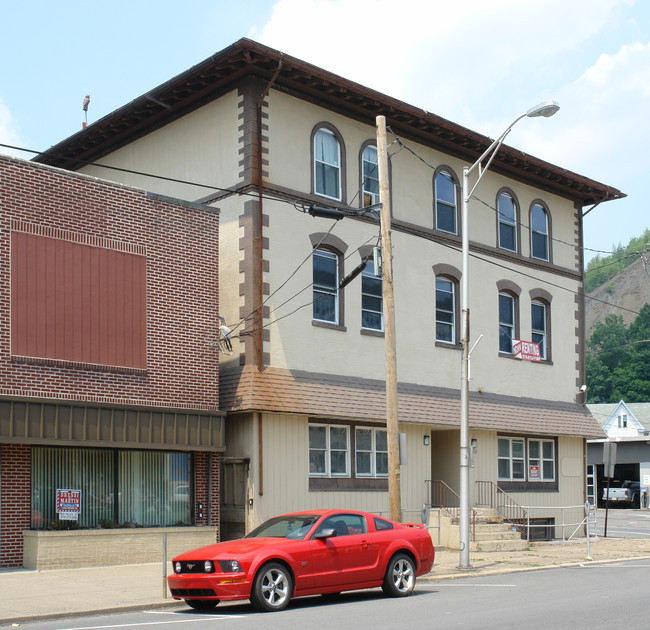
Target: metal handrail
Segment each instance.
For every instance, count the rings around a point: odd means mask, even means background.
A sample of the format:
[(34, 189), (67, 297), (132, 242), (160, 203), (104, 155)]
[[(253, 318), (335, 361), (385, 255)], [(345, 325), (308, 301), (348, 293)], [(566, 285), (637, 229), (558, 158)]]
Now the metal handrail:
[[(442, 480), (426, 480), (425, 482), (429, 488), (427, 493), (429, 498), (428, 505), (433, 508), (438, 508), (454, 519), (460, 519), (460, 496)], [(470, 533), (471, 541), (475, 541), (475, 533), (476, 511), (470, 507)]]
[(527, 510), (515, 501), (492, 481), (481, 481), (477, 480), (477, 505), (485, 505), (493, 509), (503, 518), (505, 522), (510, 524), (518, 530), (523, 536), (526, 532)]

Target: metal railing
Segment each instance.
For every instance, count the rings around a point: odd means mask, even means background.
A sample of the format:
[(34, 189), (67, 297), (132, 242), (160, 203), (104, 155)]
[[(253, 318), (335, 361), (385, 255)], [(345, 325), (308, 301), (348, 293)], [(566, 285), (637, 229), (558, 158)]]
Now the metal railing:
[(493, 481), (476, 481), (477, 493), (477, 505), (486, 506), (495, 510), (499, 515), (503, 517), (504, 522), (511, 524), (523, 535), (526, 533), (524, 524), (528, 522), (527, 513), (527, 509), (521, 506), (502, 490)]
[[(562, 541), (571, 540), (578, 532), (581, 529), (587, 525), (586, 520), (589, 519), (589, 526), (588, 530), (591, 538), (596, 538), (597, 524), (595, 510), (590, 508), (589, 514), (585, 515), (585, 505), (574, 505), (572, 506), (527, 506), (526, 529), (530, 540), (530, 530), (537, 528), (543, 528), (547, 530), (553, 530), (555, 535), (552, 537), (556, 539), (561, 538), (557, 534), (561, 532), (561, 537)], [(531, 517), (534, 521), (533, 513), (536, 511), (543, 511), (546, 518), (550, 512), (559, 515), (553, 518), (553, 523), (531, 523)]]
[[(428, 499), (428, 507), (434, 508), (438, 508), (452, 518), (455, 519), (460, 519), (460, 496), (444, 482), (441, 480), (426, 480)], [(470, 537), (471, 541), (475, 541), (475, 533), (476, 511), (470, 507)]]

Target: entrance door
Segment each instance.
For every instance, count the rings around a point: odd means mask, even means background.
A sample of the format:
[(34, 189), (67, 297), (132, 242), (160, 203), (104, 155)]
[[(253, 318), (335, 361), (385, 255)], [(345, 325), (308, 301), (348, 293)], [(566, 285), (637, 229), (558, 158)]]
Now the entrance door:
[(230, 540), (240, 538), (245, 535), (247, 492), (249, 468), (249, 459), (226, 458), (222, 460), (221, 473), (221, 499), (220, 540)]

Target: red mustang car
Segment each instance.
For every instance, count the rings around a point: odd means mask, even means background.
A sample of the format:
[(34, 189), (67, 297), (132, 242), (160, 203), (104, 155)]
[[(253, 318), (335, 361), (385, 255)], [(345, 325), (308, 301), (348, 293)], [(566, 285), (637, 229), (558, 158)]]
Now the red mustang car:
[(180, 555), (172, 561), (174, 573), (167, 578), (174, 599), (184, 599), (189, 606), (201, 610), (214, 608), (219, 601), (248, 600), (260, 611), (277, 611), (285, 608), (292, 597), (319, 594), (335, 594), (349, 590), (381, 587), (387, 595), (398, 597), (410, 595), (414, 588), (416, 577), (428, 573), (433, 565), (435, 552), (429, 532), (420, 524), (399, 524), (369, 513), (343, 510), (312, 510), (275, 517), (262, 524), (243, 539), (224, 542), (200, 548)]

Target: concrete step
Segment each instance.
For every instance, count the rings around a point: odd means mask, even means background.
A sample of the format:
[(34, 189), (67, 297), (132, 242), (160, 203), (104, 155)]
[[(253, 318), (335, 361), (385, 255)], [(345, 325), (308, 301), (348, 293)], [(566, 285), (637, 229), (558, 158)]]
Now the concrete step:
[(525, 550), (528, 546), (528, 542), (520, 538), (517, 540), (483, 540), (470, 543), (470, 552), (512, 552)]
[(521, 540), (521, 535), (518, 531), (513, 531), (509, 528), (506, 530), (483, 530), (479, 531), (477, 527), (474, 537), (476, 541), (505, 540)]

